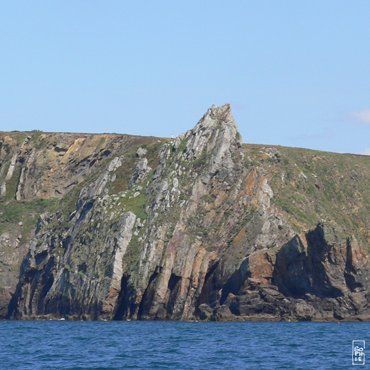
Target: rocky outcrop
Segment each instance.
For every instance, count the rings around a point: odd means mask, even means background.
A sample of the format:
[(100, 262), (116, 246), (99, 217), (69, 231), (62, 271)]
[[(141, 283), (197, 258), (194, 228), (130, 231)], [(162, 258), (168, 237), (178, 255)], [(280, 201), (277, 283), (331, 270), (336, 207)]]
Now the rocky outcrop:
[[(54, 219), (56, 223), (61, 222), (62, 214), (75, 210), (75, 203), (81, 189), (89, 189), (91, 182), (108, 168), (107, 174), (113, 172), (119, 164), (121, 155), (133, 152), (141, 145), (146, 144), (157, 143), (159, 139), (120, 135), (50, 134), (35, 131), (27, 133), (16, 132), (10, 133), (0, 133), (0, 314), (0, 318), (6, 314), (10, 298), (14, 292), (19, 279), (19, 271), (21, 262), (29, 250), (31, 254), (38, 242), (33, 240), (36, 227), (37, 219), (42, 212), (51, 212), (50, 216), (43, 215), (39, 222), (37, 239), (41, 234), (42, 226), (49, 219)], [(102, 192), (107, 182), (101, 178), (100, 188)], [(90, 197), (100, 189), (94, 189), (85, 197)], [(52, 214), (59, 209), (59, 215)]]
[(319, 321), (349, 319), (370, 319), (370, 314), (368, 302), (370, 288), (369, 259), (359, 247), (355, 239), (342, 237), (334, 228), (320, 223), (315, 229), (307, 233), (302, 241), (298, 235), (276, 251), (271, 251), (249, 255), (244, 264), (230, 280), (223, 299), (211, 309), (203, 304), (201, 308), (201, 315), (207, 315), (215, 319), (219, 318), (221, 309), (221, 318), (229, 318), (264, 320), (278, 319), (289, 320), (315, 320)]
[(2, 196), (6, 196), (9, 182), (14, 181), (15, 189), (11, 189), (11, 196), (19, 200), (27, 200), (35, 197), (44, 198), (55, 197), (59, 198), (68, 193), (71, 187), (80, 183), (89, 175), (100, 162), (120, 152), (125, 145), (129, 145), (133, 138), (125, 136), (109, 135), (50, 134), (46, 134), (39, 132), (34, 132), (27, 135), (22, 134), (14, 135), (2, 135), (0, 147), (1, 155), (1, 168), (6, 174), (1, 180)]
[[(114, 138), (116, 146), (105, 159), (89, 154), (88, 176), (83, 170), (72, 172), (80, 175), (79, 186), (73, 184), (69, 192), (61, 187), (59, 207), (41, 215), (21, 268), (18, 284), (8, 308), (8, 317), (21, 319), (51, 317), (61, 317), (81, 319), (268, 320), (318, 320), (369, 319), (370, 275), (366, 228), (368, 221), (366, 192), (362, 191), (360, 182), (348, 181), (355, 190), (350, 202), (357, 205), (348, 224), (348, 211), (337, 211), (337, 203), (326, 198), (325, 190), (329, 191), (338, 177), (335, 166), (325, 173), (333, 178), (329, 185), (315, 174), (327, 164), (317, 162), (328, 160), (323, 153), (319, 159), (313, 153), (297, 156), (298, 150), (243, 145), (229, 106), (211, 107), (193, 129), (173, 140), (130, 140), (127, 136), (120, 144), (118, 136)], [(351, 159), (357, 168), (357, 178), (370, 178), (357, 158)], [(62, 158), (71, 150), (58, 143), (58, 151)], [(322, 197), (321, 206), (312, 211), (311, 204), (318, 197)], [(309, 206), (306, 212), (298, 207), (303, 198)], [(47, 185), (47, 193), (51, 194), (54, 185)], [(345, 190), (348, 180), (341, 178)], [(291, 195), (291, 202), (286, 201), (286, 194)], [(67, 201), (76, 193), (74, 201)], [(34, 194), (41, 195), (39, 187)], [(20, 194), (29, 194), (24, 189)]]

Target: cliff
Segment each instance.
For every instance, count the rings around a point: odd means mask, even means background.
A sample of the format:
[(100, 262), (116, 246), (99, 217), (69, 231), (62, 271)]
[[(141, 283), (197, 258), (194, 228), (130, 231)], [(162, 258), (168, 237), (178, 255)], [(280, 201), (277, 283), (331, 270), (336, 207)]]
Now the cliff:
[(173, 140), (117, 135), (50, 134), (37, 132), (0, 134), (0, 235), (0, 315), (18, 319), (67, 317), (73, 319), (278, 320), (368, 320), (370, 316), (370, 266), (369, 261), (370, 221), (370, 157), (327, 153), (300, 149), (243, 144), (228, 105), (210, 108), (194, 128)]

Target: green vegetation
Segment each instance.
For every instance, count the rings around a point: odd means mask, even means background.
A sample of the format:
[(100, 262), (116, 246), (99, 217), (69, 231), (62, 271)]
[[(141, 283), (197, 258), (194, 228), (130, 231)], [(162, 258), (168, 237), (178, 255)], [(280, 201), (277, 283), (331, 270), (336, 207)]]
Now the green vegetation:
[(146, 219), (147, 215), (145, 210), (147, 203), (147, 197), (144, 190), (138, 195), (134, 198), (134, 193), (135, 192), (131, 191), (127, 193), (126, 197), (122, 197), (114, 206), (111, 210), (112, 212), (117, 211), (130, 211), (136, 215), (136, 216), (142, 220)]
[(20, 167), (19, 166), (15, 166), (14, 172), (12, 177), (10, 180), (6, 182), (6, 191), (5, 200), (10, 200), (15, 199), (17, 188), (17, 184), (18, 184), (21, 171)]
[(142, 219), (142, 220), (147, 218), (147, 215), (145, 211), (145, 207), (147, 202), (147, 198), (145, 194), (143, 192), (141, 193), (137, 197), (127, 198), (123, 198), (123, 202), (124, 206), (127, 210), (132, 211), (138, 218)]
[(4, 232), (11, 231), (19, 227), (18, 223), (22, 223), (21, 229), (22, 233), (29, 234), (31, 230), (35, 225), (38, 217), (41, 213), (47, 212), (55, 212), (58, 207), (58, 199), (37, 199), (29, 201), (18, 201), (14, 200), (8, 201), (0, 201), (0, 234)]
[(156, 140), (155, 142), (151, 142), (148, 138), (141, 138), (140, 142), (135, 142), (127, 146), (123, 154), (123, 161), (122, 166), (117, 169), (115, 173), (116, 177), (115, 181), (109, 184), (109, 194), (116, 194), (128, 190), (128, 186), (133, 172), (138, 160), (138, 158), (136, 154), (139, 147), (143, 148), (147, 150), (146, 158), (148, 159), (148, 166), (154, 169), (158, 166), (159, 162), (159, 153), (160, 149), (163, 144), (164, 140)]
[(142, 244), (139, 240), (139, 236), (133, 235), (132, 236), (132, 237), (128, 247), (128, 249), (124, 257), (123, 262), (124, 267), (125, 265), (125, 270), (132, 269), (136, 266), (139, 260), (140, 255), (142, 248)]
[[(246, 145), (246, 165), (258, 163), (257, 167), (263, 168), (269, 177), (269, 181), (274, 193), (273, 202), (281, 209), (288, 214), (297, 231), (307, 230), (313, 227), (322, 219), (336, 223), (350, 232), (361, 236), (367, 245), (368, 227), (370, 220), (370, 157), (357, 155), (329, 153), (305, 149), (293, 148)], [(272, 150), (278, 151), (278, 158), (268, 153)]]
[(160, 150), (164, 144), (165, 140), (161, 140), (145, 145), (141, 146), (147, 150), (146, 158), (147, 157), (148, 159), (148, 165), (153, 169), (155, 169), (159, 164), (160, 160), (159, 156)]
[(187, 139), (184, 138), (184, 140), (183, 138), (178, 148), (178, 150), (180, 153), (184, 153), (186, 151)]
[(67, 220), (70, 214), (75, 210), (77, 201), (82, 188), (86, 185), (86, 182), (82, 182), (84, 183), (79, 184), (72, 188), (72, 190), (66, 194), (66, 195), (63, 199), (59, 201), (59, 209), (62, 213), (63, 216), (65, 220)]
[[(293, 199), (288, 200), (283, 198), (276, 198), (276, 204), (281, 207), (281, 209), (292, 216), (293, 216), (292, 223), (296, 231), (299, 233), (300, 229), (299, 225), (302, 223), (308, 226), (308, 228), (313, 228), (318, 221), (317, 217), (312, 213), (308, 213), (301, 208), (293, 204)], [(298, 223), (295, 221), (297, 219)]]
[(213, 203), (215, 201), (216, 197), (212, 194), (213, 195), (209, 194), (205, 194), (207, 195), (203, 195), (201, 198), (201, 200), (205, 202), (206, 203)]
[(122, 166), (117, 169), (115, 173), (116, 177), (115, 181), (109, 184), (109, 194), (116, 194), (120, 192), (128, 190), (129, 181), (131, 177), (136, 164), (136, 159), (137, 161), (136, 155), (137, 147), (135, 147), (130, 150), (124, 154)]

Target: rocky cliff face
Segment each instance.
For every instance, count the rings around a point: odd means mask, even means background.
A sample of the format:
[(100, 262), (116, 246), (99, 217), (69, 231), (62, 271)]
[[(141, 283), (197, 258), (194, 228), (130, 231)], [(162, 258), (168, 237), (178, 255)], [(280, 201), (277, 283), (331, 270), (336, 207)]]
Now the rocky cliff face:
[[(0, 301), (9, 318), (63, 317), (80, 319), (271, 320), (315, 320), (370, 319), (369, 217), (370, 213), (370, 196), (367, 185), (370, 180), (370, 158), (275, 147), (243, 145), (228, 105), (220, 107), (211, 107), (193, 129), (173, 140), (110, 135), (39, 134), (45, 140), (37, 145), (31, 135), (20, 141), (16, 134), (3, 134), (1, 152), (3, 226), (0, 242), (0, 281), (3, 294)], [(40, 214), (33, 232), (32, 225), (26, 238), (16, 236), (25, 223), (5, 216), (11, 204), (20, 206), (27, 217)], [(20, 265), (19, 279), (15, 276)]]

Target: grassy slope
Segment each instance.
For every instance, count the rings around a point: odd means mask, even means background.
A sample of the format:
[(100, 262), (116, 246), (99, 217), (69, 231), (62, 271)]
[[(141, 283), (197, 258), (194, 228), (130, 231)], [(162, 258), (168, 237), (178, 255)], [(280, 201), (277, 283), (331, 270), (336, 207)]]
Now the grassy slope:
[(369, 245), (370, 239), (369, 231), (370, 219), (370, 156), (331, 153), (305, 149), (281, 147), (277, 146), (245, 145), (247, 159), (262, 169), (270, 179), (270, 183), (274, 192), (274, 201), (290, 218), (297, 231), (307, 230), (315, 226), (322, 219), (339, 225), (349, 233), (354, 234), (361, 239), (365, 244)]

